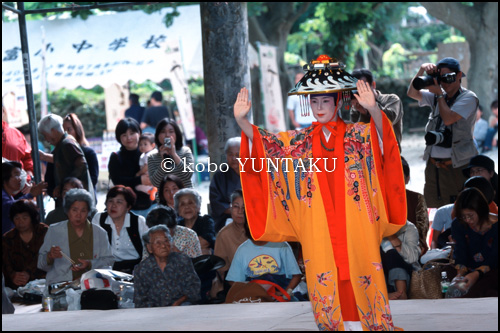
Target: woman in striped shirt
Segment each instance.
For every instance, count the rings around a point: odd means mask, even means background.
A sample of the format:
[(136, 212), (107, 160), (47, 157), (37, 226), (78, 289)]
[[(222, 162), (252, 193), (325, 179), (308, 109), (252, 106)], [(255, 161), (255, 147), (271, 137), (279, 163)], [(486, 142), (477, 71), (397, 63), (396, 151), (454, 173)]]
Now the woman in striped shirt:
[(155, 187), (159, 187), (162, 180), (165, 176), (172, 174), (179, 177), (187, 188), (193, 188), (191, 180), (193, 172), (194, 159), (190, 148), (183, 144), (183, 136), (177, 123), (173, 119), (165, 118), (157, 124), (155, 135), (155, 141), (159, 153), (151, 155), (148, 159), (148, 171), (151, 182)]

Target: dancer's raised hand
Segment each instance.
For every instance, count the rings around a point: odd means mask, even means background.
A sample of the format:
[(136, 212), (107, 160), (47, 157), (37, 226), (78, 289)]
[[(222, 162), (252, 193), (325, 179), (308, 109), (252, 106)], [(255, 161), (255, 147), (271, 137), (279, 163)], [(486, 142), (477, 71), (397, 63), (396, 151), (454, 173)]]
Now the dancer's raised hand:
[(245, 88), (242, 88), (238, 94), (237, 99), (234, 105), (234, 114), (235, 118), (237, 121), (241, 119), (246, 117), (251, 108), (251, 102), (249, 99), (249, 94), (248, 89), (244, 87)]

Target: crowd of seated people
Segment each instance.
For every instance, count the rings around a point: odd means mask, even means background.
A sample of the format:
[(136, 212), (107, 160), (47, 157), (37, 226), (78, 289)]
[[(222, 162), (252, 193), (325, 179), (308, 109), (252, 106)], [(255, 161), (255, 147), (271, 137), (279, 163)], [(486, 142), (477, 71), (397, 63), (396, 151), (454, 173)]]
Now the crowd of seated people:
[[(159, 122), (155, 136), (157, 152), (150, 155), (148, 172), (139, 175), (139, 140), (142, 132), (138, 123), (129, 117), (117, 123), (116, 138), (121, 146), (119, 151), (110, 155), (109, 170), (113, 185), (107, 192), (104, 211), (95, 210), (96, 196), (86, 188), (96, 181), (77, 175), (58, 180), (57, 196), (61, 203), (45, 216), (45, 223), (41, 223), (35, 197), (47, 190), (47, 183), (25, 186), (22, 180), (23, 164), (13, 161), (2, 162), (2, 238), (3, 258), (2, 269), (6, 286), (15, 289), (33, 280), (45, 278), (48, 284), (79, 279), (83, 273), (100, 268), (113, 269), (134, 275), (135, 293), (135, 307), (170, 306), (221, 302), (234, 283), (264, 278), (277, 283), (291, 294), (304, 276), (298, 266), (300, 253), (294, 253), (288, 243), (257, 242), (252, 239), (246, 221), (244, 196), (238, 174), (239, 138), (230, 138), (224, 150), (231, 172), (217, 172), (210, 185), (210, 215), (201, 215), (201, 194), (177, 172), (180, 163), (193, 158), (177, 125), (167, 119)], [(420, 268), (419, 259), (427, 250), (444, 247), (447, 242), (455, 242), (454, 256), (458, 274), (466, 278), (470, 291), (467, 297), (485, 297), (497, 295), (498, 237), (497, 221), (498, 217), (497, 198), (498, 177), (492, 159), (478, 154), (463, 171), (468, 179), (456, 202), (440, 207), (434, 217), (432, 241), (427, 245), (427, 236), (430, 225), (424, 195), (407, 190), (408, 222), (398, 233), (383, 240), (381, 248), (381, 263), (385, 273), (390, 299), (406, 299), (412, 271)], [(85, 161), (89, 148), (77, 117), (68, 115), (63, 122), (67, 135), (46, 126), (44, 136), (58, 145), (65, 139), (82, 166), (87, 165), (84, 176), (90, 171), (90, 161)], [(207, 273), (198, 273), (192, 261), (203, 256), (215, 256), (223, 259), (224, 265)], [(157, 165), (164, 154), (173, 157), (176, 172), (166, 172)], [(157, 196), (153, 202), (140, 186), (158, 186)], [(410, 176), (409, 166), (404, 157), (402, 161), (407, 184)], [(263, 265), (262, 257), (272, 258), (273, 265)], [(79, 143), (81, 150), (75, 148)]]

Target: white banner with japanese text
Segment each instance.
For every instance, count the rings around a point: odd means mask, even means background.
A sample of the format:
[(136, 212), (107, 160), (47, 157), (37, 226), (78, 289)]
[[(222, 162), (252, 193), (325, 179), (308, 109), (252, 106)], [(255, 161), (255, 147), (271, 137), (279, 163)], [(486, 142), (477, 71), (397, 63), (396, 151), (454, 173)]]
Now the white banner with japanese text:
[[(139, 11), (134, 11), (89, 17), (85, 21), (79, 18), (29, 21), (27, 23), (33, 89), (36, 94), (41, 90), (42, 56), (42, 31), (45, 31), (45, 51), (48, 89), (53, 91), (62, 88), (73, 89), (79, 86), (89, 89), (97, 85), (105, 87), (115, 84), (123, 85), (129, 80), (141, 83), (148, 79), (159, 83), (170, 75), (166, 64), (168, 56), (166, 52), (167, 41), (180, 39), (185, 67), (188, 77), (203, 75), (201, 47), (201, 23), (199, 6), (182, 6), (177, 9), (181, 14), (173, 20), (173, 25), (167, 28), (162, 21), (168, 9), (150, 14)], [(24, 86), (24, 81), (18, 22), (6, 23), (2, 22), (2, 94), (15, 90), (15, 86)]]

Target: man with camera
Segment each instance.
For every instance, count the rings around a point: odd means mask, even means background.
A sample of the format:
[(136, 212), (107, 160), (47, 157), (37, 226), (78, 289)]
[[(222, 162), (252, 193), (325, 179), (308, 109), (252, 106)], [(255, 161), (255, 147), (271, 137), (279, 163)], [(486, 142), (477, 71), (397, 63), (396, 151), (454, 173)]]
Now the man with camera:
[[(461, 71), (459, 62), (455, 58), (448, 57), (441, 60), (436, 64), (428, 63), (422, 64), (419, 71), (410, 84), (407, 95), (419, 102), (419, 106), (429, 106), (431, 110), (425, 136), (426, 146), (424, 157), (426, 161), (424, 196), (428, 207), (436, 208), (454, 202), (465, 181), (462, 171), (466, 167), (469, 160), (478, 153), (473, 140), (473, 131), (478, 103), (478, 99), (474, 92), (461, 87), (461, 79), (466, 75)], [(422, 76), (426, 72), (429, 76)]]

